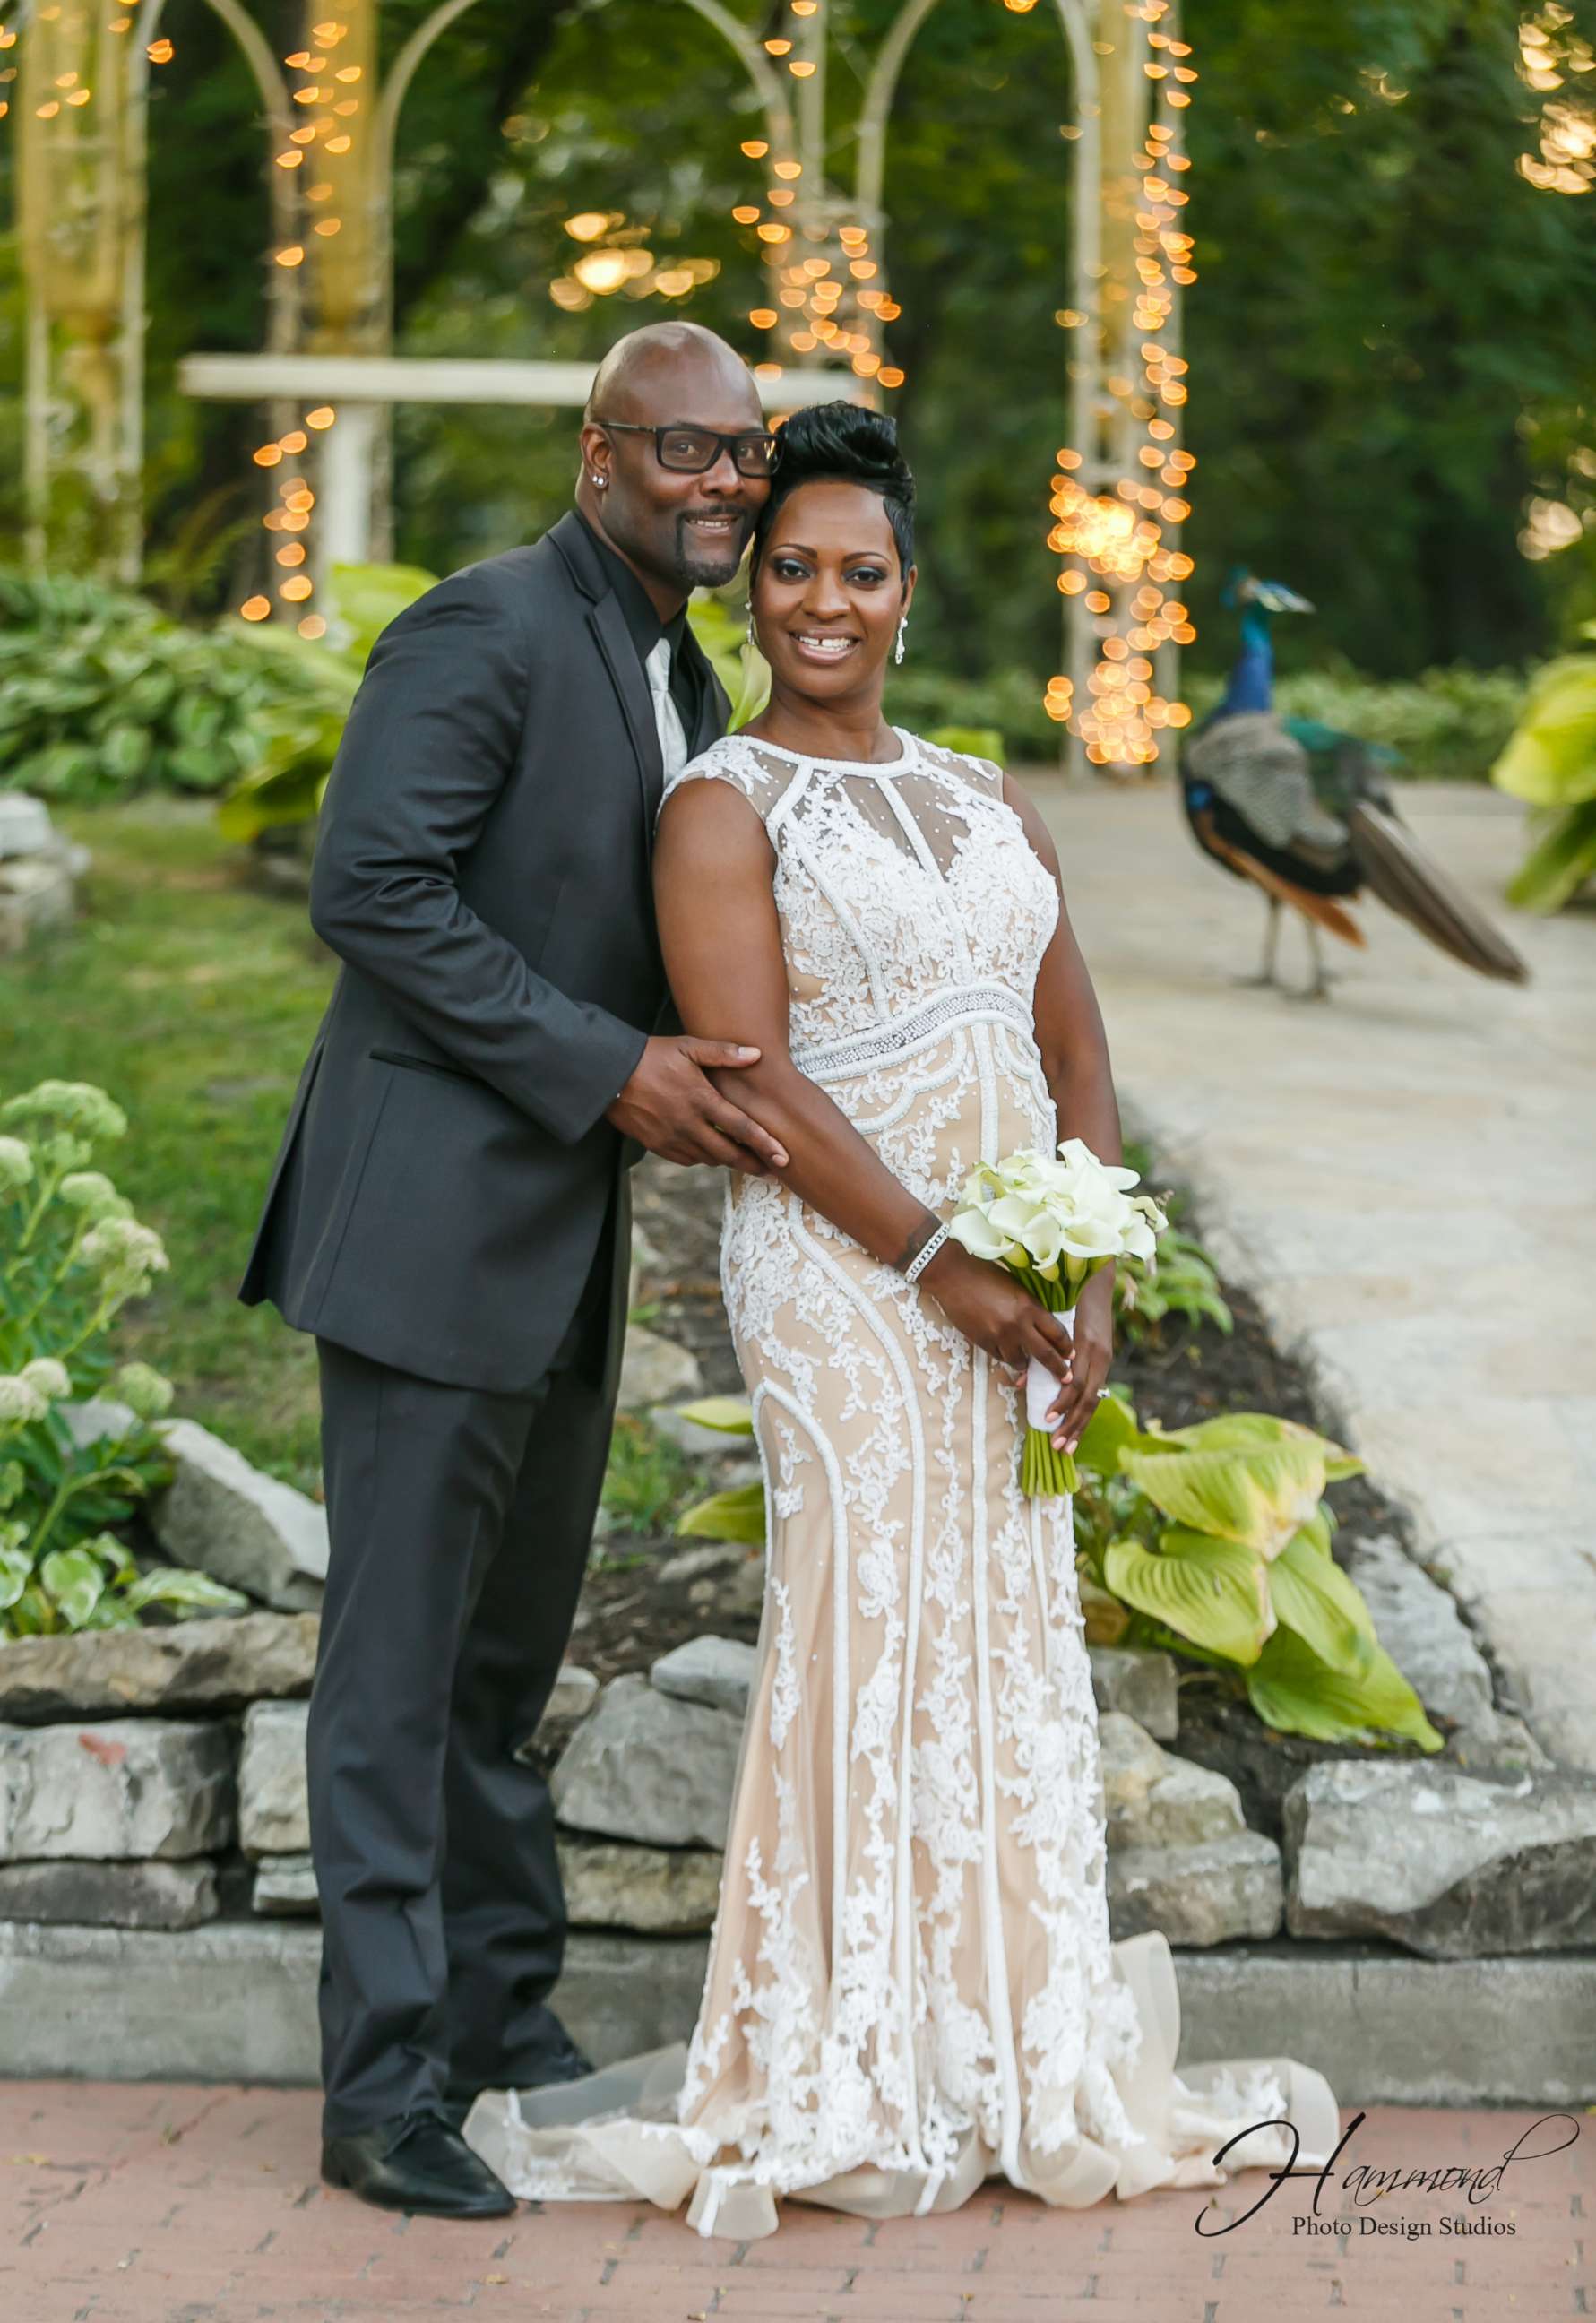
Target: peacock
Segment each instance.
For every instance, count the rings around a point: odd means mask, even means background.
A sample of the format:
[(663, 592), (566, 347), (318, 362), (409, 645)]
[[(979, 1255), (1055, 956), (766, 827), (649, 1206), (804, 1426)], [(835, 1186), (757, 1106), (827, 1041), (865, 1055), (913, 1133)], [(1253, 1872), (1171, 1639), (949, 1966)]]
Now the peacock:
[(1188, 738), (1179, 760), (1184, 813), (1199, 849), (1231, 874), (1254, 883), (1267, 899), (1267, 917), (1261, 968), (1241, 981), (1276, 985), (1275, 958), (1281, 904), (1290, 904), (1304, 919), (1312, 966), (1311, 978), (1293, 996), (1325, 998), (1333, 982), (1320, 955), (1319, 931), (1366, 949), (1364, 931), (1345, 905), (1369, 890), (1458, 961), (1488, 976), (1521, 983), (1529, 980), (1528, 966), (1478, 908), (1421, 849), (1393, 803), (1385, 773), (1396, 754), (1312, 720), (1282, 718), (1273, 710), (1273, 616), (1312, 613), (1314, 606), (1295, 590), (1236, 568), (1226, 583), (1225, 602), (1241, 608), (1241, 647), (1224, 699)]

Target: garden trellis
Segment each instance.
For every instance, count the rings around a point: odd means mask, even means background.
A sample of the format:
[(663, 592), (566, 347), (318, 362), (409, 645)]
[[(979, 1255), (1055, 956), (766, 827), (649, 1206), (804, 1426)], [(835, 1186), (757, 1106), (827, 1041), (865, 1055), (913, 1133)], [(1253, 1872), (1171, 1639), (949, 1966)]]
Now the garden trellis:
[[(1193, 636), (1180, 592), (1191, 568), (1178, 544), (1191, 459), (1180, 444), (1186, 369), (1179, 344), (1180, 290), (1191, 279), (1181, 130), (1195, 77), (1172, 0), (903, 0), (868, 62), (852, 115), (829, 102), (827, 72), (842, 0), (786, 0), (776, 30), (762, 37), (722, 0), (680, 0), (741, 60), (763, 124), (740, 148), (766, 182), (732, 213), (757, 243), (764, 284), (748, 322), (762, 342), (756, 371), (772, 412), (840, 391), (889, 407), (903, 373), (889, 361), (887, 143), (894, 101), (916, 34), (938, 5), (1052, 9), (1070, 69), (1073, 181), (1059, 445), (1048, 489), (1049, 543), (1060, 558), (1065, 666), (1047, 682), (1047, 710), (1087, 759), (1121, 768), (1152, 763), (1161, 732), (1188, 717), (1176, 695), (1179, 648)], [(280, 60), (242, 0), (202, 0), (228, 28), (254, 75), (269, 138), (271, 225), (265, 349), (256, 357), (189, 356), (179, 376), (188, 392), (260, 401), (270, 430), (254, 458), (271, 476), (270, 580), (243, 609), (319, 636), (328, 565), (388, 546), (387, 413), (401, 399), (581, 403), (581, 364), (409, 363), (392, 348), (393, 163), (405, 96), (429, 50), (475, 0), (443, 0), (379, 70), (380, 0), (307, 5), (303, 45)], [(19, 207), (27, 316), (24, 452), (31, 559), (42, 564), (72, 531), (99, 568), (131, 583), (140, 568), (142, 421), (144, 186), (149, 78), (173, 53), (164, 26), (188, 0), (27, 0), (0, 34), (19, 136)]]

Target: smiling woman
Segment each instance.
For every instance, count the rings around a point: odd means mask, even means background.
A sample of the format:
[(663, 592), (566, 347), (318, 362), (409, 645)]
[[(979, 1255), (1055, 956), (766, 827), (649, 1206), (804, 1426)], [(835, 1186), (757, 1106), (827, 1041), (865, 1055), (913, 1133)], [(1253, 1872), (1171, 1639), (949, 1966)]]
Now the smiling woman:
[(691, 2042), (548, 2091), (479, 2098), (467, 2135), (514, 2190), (533, 2198), (643, 2193), (710, 2236), (771, 2233), (779, 2194), (876, 2217), (954, 2208), (993, 2175), (1069, 2208), (1166, 2184), (1219, 2183), (1214, 2149), (1232, 2139), (1229, 2168), (1330, 2155), (1338, 2126), (1323, 2079), (1282, 2057), (1173, 2070), (1179, 2006), (1169, 1945), (1157, 1934), (1110, 1942), (1097, 1732), (1068, 1495), (1031, 1499), (1022, 1489), (1023, 1370), (1034, 1356), (1059, 1380), (1059, 1433), (1076, 1434), (1110, 1363), (1111, 1267), (1080, 1286), (1072, 1334), (1017, 1281), (939, 1231), (974, 1166), (1073, 1134), (1113, 1162), (1120, 1134), (1102, 1026), (1041, 822), (996, 766), (886, 725), (879, 707), (886, 659), (912, 587), (912, 484), (887, 420), (831, 406), (786, 424), (756, 547), (754, 622), (773, 673), (769, 708), (696, 755), (665, 785), (652, 867), (662, 951), (681, 1020), (696, 1033), (754, 1043), (737, 1093), (784, 1149), (778, 1165), (728, 1180), (721, 1281), (766, 1480), (768, 1575), (702, 2004)]

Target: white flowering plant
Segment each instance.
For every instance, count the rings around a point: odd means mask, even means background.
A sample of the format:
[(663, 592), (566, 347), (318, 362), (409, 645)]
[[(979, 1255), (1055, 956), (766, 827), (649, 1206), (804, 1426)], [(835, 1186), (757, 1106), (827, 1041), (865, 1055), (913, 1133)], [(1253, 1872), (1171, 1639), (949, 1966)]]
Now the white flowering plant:
[[(1089, 1277), (1112, 1261), (1127, 1260), (1156, 1272), (1158, 1238), (1169, 1225), (1165, 1209), (1151, 1194), (1130, 1194), (1141, 1173), (1123, 1165), (1105, 1163), (1078, 1136), (1061, 1141), (1054, 1156), (1022, 1147), (997, 1165), (980, 1163), (967, 1180), (948, 1230), (972, 1255), (1004, 1265), (1045, 1307), (1072, 1323), (1078, 1291)], [(1032, 1497), (1056, 1497), (1076, 1492), (1079, 1474), (1073, 1455), (1055, 1448), (1043, 1419), (1059, 1384), (1044, 1365), (1032, 1358), (1026, 1382), (1027, 1421), (1022, 1460), (1022, 1489)]]
[[(161, 1240), (94, 1162), (96, 1148), (126, 1134), (126, 1116), (102, 1089), (89, 1083), (49, 1079), (0, 1105), (0, 1638), (135, 1626), (147, 1607), (161, 1605), (174, 1616), (243, 1609), (248, 1600), (199, 1572), (167, 1567), (142, 1568), (116, 1531), (151, 1489), (170, 1479), (170, 1464), (155, 1425), (173, 1400), (170, 1382), (144, 1362), (115, 1363), (105, 1336), (121, 1308), (146, 1291), (169, 1262)], [(73, 1428), (69, 1410), (105, 1389), (106, 1433)]]

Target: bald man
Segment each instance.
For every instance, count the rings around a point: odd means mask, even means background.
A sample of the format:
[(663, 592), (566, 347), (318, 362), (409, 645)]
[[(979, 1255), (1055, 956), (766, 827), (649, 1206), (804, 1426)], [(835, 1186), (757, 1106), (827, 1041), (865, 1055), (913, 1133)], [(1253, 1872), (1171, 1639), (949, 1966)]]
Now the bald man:
[(516, 1755), (542, 1716), (573, 1626), (607, 1455), (624, 1328), (631, 1228), (627, 1164), (647, 1147), (674, 1160), (764, 1170), (786, 1157), (707, 1077), (756, 1054), (673, 1033), (652, 914), (649, 849), (665, 775), (723, 732), (729, 704), (684, 619), (692, 588), (731, 580), (766, 491), (770, 440), (748, 366), (711, 332), (672, 321), (632, 332), (601, 363), (581, 430), (575, 505), (537, 543), (474, 564), (430, 590), (381, 633), (352, 709), (320, 817), (309, 916), (342, 967), (298, 1087), (240, 1293), (316, 1338), (330, 1556), (308, 1730), (310, 1837), (322, 1913), (323, 2177), (379, 2205), (454, 2217), (502, 2214), (514, 2201), (458, 2132), (478, 2089), (574, 2078), (592, 2068), (549, 2006), (567, 1929), (546, 1783)]

